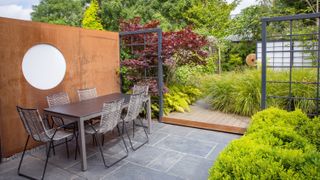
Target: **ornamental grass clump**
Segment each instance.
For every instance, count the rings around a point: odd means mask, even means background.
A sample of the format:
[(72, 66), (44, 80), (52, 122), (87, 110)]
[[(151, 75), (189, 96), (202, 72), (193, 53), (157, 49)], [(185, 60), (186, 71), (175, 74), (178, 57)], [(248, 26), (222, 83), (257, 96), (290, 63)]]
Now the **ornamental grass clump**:
[(260, 83), (260, 75), (259, 71), (253, 70), (248, 70), (241, 73), (235, 72), (226, 73), (219, 76), (220, 75), (213, 76), (204, 80), (202, 90), (206, 96), (206, 100), (209, 102), (213, 109), (223, 111), (221, 112), (226, 112), (249, 116), (258, 111), (259, 111), (260, 105), (261, 92)]
[[(254, 69), (237, 72), (230, 72), (220, 75), (216, 75), (204, 78), (202, 89), (206, 97), (206, 101), (210, 103), (212, 108), (224, 112), (248, 116), (252, 115), (260, 110), (261, 94), (261, 71)], [(316, 81), (316, 71), (303, 69), (301, 70), (293, 70), (292, 81), (297, 82), (309, 83), (310, 84), (294, 83), (291, 85), (292, 90), (291, 92), (293, 97), (300, 97), (291, 102), (284, 98), (267, 98), (267, 105), (286, 109), (289, 107), (289, 103), (291, 103), (291, 109), (297, 108), (306, 113), (314, 113), (316, 110), (316, 101), (302, 99), (305, 98), (316, 98), (316, 85), (311, 83)], [(285, 97), (289, 95), (289, 83), (267, 83), (267, 96), (280, 96)], [(270, 81), (289, 82), (289, 71), (269, 70), (267, 73), (267, 80)]]
[(310, 119), (300, 110), (289, 112), (275, 108), (270, 108), (254, 115), (248, 130), (243, 137), (232, 142), (224, 149), (217, 159), (213, 166), (209, 171), (209, 180), (220, 179), (320, 179), (320, 153), (319, 148), (320, 128), (319, 118)]

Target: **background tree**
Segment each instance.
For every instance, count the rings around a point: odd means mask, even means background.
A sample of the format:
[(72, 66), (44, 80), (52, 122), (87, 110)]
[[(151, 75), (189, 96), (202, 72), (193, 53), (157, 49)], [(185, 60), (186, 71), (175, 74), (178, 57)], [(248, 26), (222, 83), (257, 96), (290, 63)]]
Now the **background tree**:
[(83, 3), (79, 0), (67, 0), (69, 1), (61, 0), (41, 0), (38, 6), (33, 6), (33, 10), (34, 10), (31, 14), (32, 21), (45, 22), (53, 24), (60, 24), (74, 26), (81, 26), (82, 12)]
[(101, 23), (101, 20), (98, 14), (99, 8), (98, 1), (96, 0), (91, 0), (90, 6), (87, 8), (84, 14), (84, 17), (82, 21), (82, 27), (88, 29), (103, 30), (103, 27)]
[(256, 5), (248, 7), (242, 10), (240, 14), (233, 19), (233, 35), (235, 35), (242, 40), (260, 40), (261, 38), (261, 18), (269, 16), (271, 14), (270, 12), (271, 10), (269, 6), (263, 5)]
[(119, 31), (119, 22), (122, 20), (128, 20), (137, 17), (141, 17), (141, 22), (146, 23), (150, 21), (155, 19), (160, 22), (160, 27), (165, 31), (173, 30), (177, 30), (181, 29), (187, 25), (184, 18), (182, 14), (191, 6), (191, 0), (178, 0), (174, 1), (170, 0), (147, 0), (149, 1), (141, 0), (130, 0), (126, 1), (116, 0), (102, 0), (102, 12), (103, 20), (106, 29), (110, 30)]
[[(221, 37), (227, 34), (230, 23), (230, 13), (235, 7), (239, 0), (233, 0), (236, 2), (229, 4), (224, 0), (147, 0), (99, 0), (100, 7), (98, 11), (101, 18), (101, 23), (104, 29), (114, 31), (120, 31), (119, 25), (121, 20), (128, 20), (137, 17), (141, 17), (141, 22), (146, 23), (153, 20), (158, 20), (163, 31), (178, 31), (190, 25), (196, 30), (202, 34), (206, 35), (208, 34)], [(50, 19), (44, 18), (40, 21), (44, 22), (60, 23), (62, 17), (68, 19), (73, 17), (69, 14), (76, 10), (80, 14), (89, 0), (73, 0), (69, 1), (57, 0), (42, 0), (37, 8), (36, 8), (32, 19), (39, 22), (38, 18), (46, 17), (50, 15)], [(81, 20), (81, 15), (77, 19), (77, 23), (61, 22), (65, 24), (80, 26)], [(73, 9), (68, 8), (68, 4), (74, 3), (77, 2), (77, 8)], [(47, 9), (53, 9), (48, 12)]]
[[(261, 40), (261, 17), (273, 17), (278, 16), (291, 15), (305, 13), (311, 13), (315, 11), (316, 5), (316, 0), (294, 0), (296, 1), (288, 0), (260, 0), (259, 5), (250, 6), (242, 10), (240, 14), (234, 18), (233, 23), (234, 28), (233, 29), (233, 35), (237, 35), (243, 40), (251, 40), (255, 41), (257, 40)], [(276, 31), (283, 31), (285, 25), (278, 23), (277, 26), (269, 26), (271, 27), (269, 32), (274, 33), (279, 33)]]
[(226, 37), (230, 32), (231, 19), (230, 16), (231, 11), (237, 6), (239, 0), (236, 0), (229, 4), (224, 0), (201, 0), (203, 1), (196, 0), (198, 1), (193, 1), (192, 6), (187, 11), (183, 13), (183, 17), (186, 19), (187, 23), (193, 25), (194, 27), (199, 33), (207, 35), (212, 35), (218, 38)]

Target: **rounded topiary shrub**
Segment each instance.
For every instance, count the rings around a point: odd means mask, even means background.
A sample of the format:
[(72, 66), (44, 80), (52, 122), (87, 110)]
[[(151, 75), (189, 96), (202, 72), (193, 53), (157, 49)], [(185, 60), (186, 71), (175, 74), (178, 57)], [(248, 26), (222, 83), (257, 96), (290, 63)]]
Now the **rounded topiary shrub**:
[(260, 112), (252, 117), (252, 121), (245, 135), (239, 139), (235, 140), (228, 145), (219, 156), (213, 166), (209, 171), (209, 179), (320, 179), (320, 154), (319, 149), (320, 127), (319, 118), (310, 119), (299, 110), (292, 112), (281, 110), (275, 108), (271, 108)]

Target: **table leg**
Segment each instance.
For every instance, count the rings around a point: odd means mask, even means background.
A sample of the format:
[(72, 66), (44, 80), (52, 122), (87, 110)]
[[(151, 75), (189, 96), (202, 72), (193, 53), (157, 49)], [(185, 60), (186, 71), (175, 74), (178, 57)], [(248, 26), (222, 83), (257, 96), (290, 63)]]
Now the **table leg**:
[(80, 149), (81, 165), (82, 171), (86, 171), (87, 169), (87, 165), (86, 148), (85, 136), (84, 127), (84, 121), (80, 119), (78, 122), (78, 127), (80, 138)]
[(147, 114), (148, 128), (148, 132), (150, 135), (151, 132), (151, 127), (152, 129), (151, 125), (152, 127), (151, 118), (151, 101), (150, 96), (147, 101)]

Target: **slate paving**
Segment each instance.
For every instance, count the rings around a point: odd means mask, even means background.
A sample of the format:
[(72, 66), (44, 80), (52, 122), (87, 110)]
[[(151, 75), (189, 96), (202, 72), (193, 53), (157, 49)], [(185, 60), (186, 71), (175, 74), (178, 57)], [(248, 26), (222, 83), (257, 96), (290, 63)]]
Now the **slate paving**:
[[(98, 148), (91, 141), (91, 136), (87, 137), (88, 170), (84, 172), (81, 169), (79, 155), (76, 161), (74, 158), (74, 143), (69, 144), (70, 154), (70, 158), (67, 160), (65, 146), (56, 147), (56, 154), (50, 157), (45, 179), (73, 180), (75, 179), (104, 180), (174, 180), (179, 179), (198, 180), (207, 179), (208, 175), (208, 171), (214, 162), (218, 155), (225, 147), (231, 141), (240, 137), (239, 135), (199, 129), (154, 122), (148, 143), (136, 151), (130, 149), (128, 157), (111, 168), (105, 168), (102, 161)], [(45, 147), (35, 152), (28, 152), (22, 167), (22, 171), (36, 177), (40, 177), (44, 162), (44, 157)], [(124, 155), (124, 146), (117, 135), (117, 133), (111, 133), (106, 136), (106, 140), (103, 148), (107, 163), (111, 163), (118, 158)], [(17, 169), (20, 158), (19, 158), (0, 164), (0, 180), (7, 180), (26, 179), (17, 175)], [(133, 140), (135, 146), (144, 141), (144, 132), (137, 126)], [(129, 148), (128, 139), (125, 138)]]

